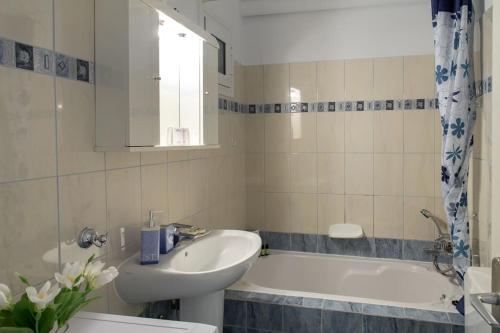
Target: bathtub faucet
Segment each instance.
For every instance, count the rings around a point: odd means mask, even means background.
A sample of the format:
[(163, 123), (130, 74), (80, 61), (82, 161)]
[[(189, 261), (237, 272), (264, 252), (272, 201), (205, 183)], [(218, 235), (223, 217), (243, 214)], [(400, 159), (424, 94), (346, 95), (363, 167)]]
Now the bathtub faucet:
[(444, 238), (450, 238), (449, 233), (447, 232), (443, 232), (442, 228), (441, 227), (439, 219), (426, 209), (424, 209), (420, 210), (420, 212), (425, 218), (430, 219), (432, 220), (438, 230), (439, 236), (439, 237)]

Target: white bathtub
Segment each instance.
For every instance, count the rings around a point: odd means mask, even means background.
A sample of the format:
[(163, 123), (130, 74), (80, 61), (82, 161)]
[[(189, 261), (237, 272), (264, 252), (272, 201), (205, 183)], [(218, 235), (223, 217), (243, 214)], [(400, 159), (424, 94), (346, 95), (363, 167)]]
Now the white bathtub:
[(278, 295), (315, 298), (352, 302), (356, 303), (384, 305), (405, 308), (451, 312), (456, 312), (450, 301), (462, 295), (461, 289), (453, 284), (445, 277), (436, 272), (430, 264), (426, 263), (398, 260), (378, 259), (281, 251), (273, 251), (272, 255), (259, 259), (241, 280), (229, 288), (231, 290)]

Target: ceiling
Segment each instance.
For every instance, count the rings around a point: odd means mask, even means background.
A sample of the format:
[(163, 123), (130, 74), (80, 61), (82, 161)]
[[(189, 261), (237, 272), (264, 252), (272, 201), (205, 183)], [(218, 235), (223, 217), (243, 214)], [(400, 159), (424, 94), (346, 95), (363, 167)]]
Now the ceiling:
[(240, 0), (241, 4), (241, 12), (242, 16), (252, 16), (269, 15), (316, 11), (333, 10), (374, 6), (395, 5), (405, 5), (419, 3), (427, 3), (431, 0)]

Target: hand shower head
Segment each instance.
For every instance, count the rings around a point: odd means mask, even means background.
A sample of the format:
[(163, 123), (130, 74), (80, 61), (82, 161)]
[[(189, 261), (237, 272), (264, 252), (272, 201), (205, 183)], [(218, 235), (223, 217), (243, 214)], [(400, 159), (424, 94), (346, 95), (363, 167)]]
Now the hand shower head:
[(424, 209), (422, 209), (421, 211), (420, 209), (420, 213), (425, 217), (428, 218), (432, 217), (432, 215), (428, 210)]

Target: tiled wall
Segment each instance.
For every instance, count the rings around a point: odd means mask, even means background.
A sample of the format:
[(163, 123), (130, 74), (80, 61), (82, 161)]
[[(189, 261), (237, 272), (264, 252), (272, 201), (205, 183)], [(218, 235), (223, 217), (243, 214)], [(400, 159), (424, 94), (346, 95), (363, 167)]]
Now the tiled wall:
[[(271, 114), (247, 114), (246, 125), (247, 219), (250, 226), (268, 231), (314, 234), (326, 234), (331, 223), (360, 223), (368, 237), (425, 240), (433, 239), (435, 232), (433, 224), (418, 213), (423, 207), (441, 216), (442, 204), (440, 197), (440, 125), (438, 111), (434, 108), (435, 86), (433, 73), (434, 55), (402, 57), (365, 59), (253, 66), (245, 67), (245, 104), (265, 104), (303, 102), (313, 103), (334, 101), (345, 109), (334, 112), (306, 112)], [(375, 104), (380, 101), (385, 105), (388, 99), (396, 105), (393, 111), (376, 111)], [(351, 101), (353, 112), (345, 111)], [(359, 100), (365, 111), (359, 112)], [(410, 104), (405, 108), (406, 99)]]
[[(492, 133), (492, 94), (486, 93), (478, 98), (477, 119), (475, 130), (475, 147), (472, 166), (472, 215), (471, 222), (473, 253), (479, 254), (479, 261), (481, 266), (491, 266), (491, 191), (492, 141), (491, 137)], [(481, 27), (479, 36), (475, 36), (481, 41), (481, 56), (477, 55), (475, 72), (476, 78), (481, 77), (490, 77), (492, 74), (492, 11), (490, 8), (479, 21)]]
[[(37, 284), (50, 277), (58, 268), (58, 243), (64, 260), (73, 260), (69, 251), (75, 244), (71, 242), (84, 226), (95, 227), (99, 233), (110, 232), (110, 246), (101, 253), (108, 262), (115, 265), (138, 249), (139, 229), (148, 218), (149, 209), (164, 210), (163, 222), (191, 223), (212, 228), (243, 228), (245, 224), (245, 137), (244, 114), (220, 112), (220, 149), (150, 153), (93, 153), (95, 130), (95, 85), (64, 77), (52, 67), (52, 72), (42, 74), (1, 62), (8, 58), (0, 56), (0, 195), (0, 281), (14, 285), (15, 293), (23, 290), (13, 274), (19, 272), (27, 276), (32, 283)], [(2, 1), (0, 15), (0, 38), (26, 44), (92, 62), (94, 53), (94, 0), (7, 0)], [(116, 298), (113, 288), (100, 291), (104, 298), (90, 310), (137, 314), (141, 307), (126, 306)], [(237, 65), (235, 76), (237, 99), (242, 92), (241, 66)], [(120, 231), (123, 227), (125, 237), (125, 249), (120, 245)], [(0, 47), (3, 56), (6, 49)]]

